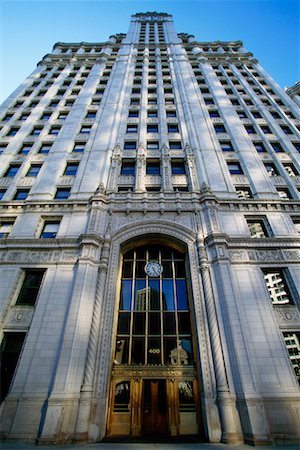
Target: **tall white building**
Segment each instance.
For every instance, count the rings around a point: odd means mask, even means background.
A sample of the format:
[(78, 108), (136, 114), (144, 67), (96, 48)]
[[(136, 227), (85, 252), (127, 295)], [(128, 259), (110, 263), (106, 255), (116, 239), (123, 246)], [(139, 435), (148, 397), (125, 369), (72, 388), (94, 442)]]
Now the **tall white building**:
[(300, 225), (300, 134), (299, 107), (272, 79), (240, 42), (201, 42), (187, 34), (177, 34), (170, 14), (149, 12), (132, 15), (128, 33), (112, 36), (104, 43), (57, 43), (31, 74), (4, 103), (1, 110), (1, 233), (0, 248), (2, 361), (1, 426), (3, 438), (50, 442), (100, 441), (104, 436), (198, 435), (210, 442), (288, 443), (300, 441), (299, 339)]

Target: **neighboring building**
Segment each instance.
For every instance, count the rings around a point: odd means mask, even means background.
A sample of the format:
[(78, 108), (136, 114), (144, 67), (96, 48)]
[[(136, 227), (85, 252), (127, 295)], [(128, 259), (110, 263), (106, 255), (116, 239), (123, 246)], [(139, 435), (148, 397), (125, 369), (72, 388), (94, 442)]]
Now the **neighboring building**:
[(1, 108), (1, 238), (0, 242), (2, 335), (2, 437), (45, 442), (100, 441), (104, 436), (161, 434), (178, 435), (198, 434), (210, 442), (288, 443), (300, 441), (299, 339), (300, 229), (300, 158), (299, 109), (295, 102), (277, 85), (240, 42), (198, 42), (189, 34), (176, 34), (171, 16), (164, 13), (134, 14), (127, 34), (113, 36), (105, 43), (58, 43)]
[(286, 93), (296, 102), (299, 107), (300, 105), (300, 82), (296, 82), (294, 86), (287, 88), (286, 89)]

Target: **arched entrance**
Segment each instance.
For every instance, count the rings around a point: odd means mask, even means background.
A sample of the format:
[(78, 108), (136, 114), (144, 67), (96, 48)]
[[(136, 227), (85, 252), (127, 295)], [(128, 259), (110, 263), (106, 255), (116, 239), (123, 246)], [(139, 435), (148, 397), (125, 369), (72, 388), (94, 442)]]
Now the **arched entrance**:
[(110, 391), (107, 435), (129, 435), (133, 436), (148, 435), (182, 435), (199, 433), (199, 421), (198, 386), (195, 368), (191, 293), (189, 279), (189, 269), (184, 249), (172, 245), (168, 246), (154, 239), (141, 245), (132, 244), (123, 249), (119, 287), (118, 317)]

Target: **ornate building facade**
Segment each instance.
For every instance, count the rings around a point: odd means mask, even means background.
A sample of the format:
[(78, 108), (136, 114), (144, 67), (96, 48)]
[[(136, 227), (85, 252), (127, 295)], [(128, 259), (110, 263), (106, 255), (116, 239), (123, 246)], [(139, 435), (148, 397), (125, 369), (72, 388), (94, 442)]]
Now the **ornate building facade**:
[(3, 104), (1, 111), (1, 238), (0, 242), (2, 387), (1, 394), (1, 431), (4, 438), (49, 442), (101, 441), (105, 436), (177, 435), (198, 435), (210, 442), (238, 443), (300, 442), (299, 340), (300, 232), (300, 134), (299, 107), (271, 78), (241, 42), (201, 42), (187, 34), (177, 34), (171, 16), (165, 13), (140, 13), (133, 16), (127, 34), (113, 35), (104, 43), (57, 43), (32, 73)]

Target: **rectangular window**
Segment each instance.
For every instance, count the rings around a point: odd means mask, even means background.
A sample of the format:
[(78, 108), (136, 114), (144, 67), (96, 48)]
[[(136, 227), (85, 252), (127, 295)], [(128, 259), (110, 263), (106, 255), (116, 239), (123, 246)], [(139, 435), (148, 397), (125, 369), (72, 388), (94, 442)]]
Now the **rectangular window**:
[(81, 127), (80, 132), (82, 134), (89, 134), (91, 131), (92, 126), (87, 126), (85, 125)]
[(266, 219), (246, 218), (247, 223), (251, 237), (252, 238), (262, 238), (269, 237), (270, 235), (269, 229), (269, 225), (267, 224)]
[(243, 174), (242, 168), (238, 162), (234, 163), (227, 163), (230, 174), (234, 175), (237, 174)]
[(39, 171), (42, 166), (41, 164), (32, 164), (29, 169), (26, 175), (28, 177), (36, 177), (38, 175)]
[(83, 153), (85, 149), (85, 142), (75, 143), (72, 151), (75, 153)]
[(126, 133), (137, 133), (138, 131), (138, 125), (134, 125), (128, 124), (126, 129)]
[(263, 143), (259, 142), (255, 142), (253, 143), (255, 147), (257, 152), (259, 153), (263, 153), (267, 151)]
[(168, 133), (177, 133), (179, 132), (179, 128), (177, 124), (168, 124)]
[(134, 117), (139, 117), (139, 111), (137, 110), (131, 110), (133, 111), (129, 111), (128, 116), (129, 117), (133, 118)]
[(222, 151), (234, 151), (234, 149), (231, 142), (229, 141), (220, 141), (220, 144)]
[(6, 190), (1, 189), (0, 192), (0, 199), (1, 201), (4, 196), (6, 191)]
[(31, 130), (31, 135), (34, 136), (38, 136), (40, 135), (42, 131), (42, 127), (34, 127), (32, 131)]
[(261, 130), (262, 130), (264, 134), (270, 134), (272, 133), (271, 129), (267, 126), (261, 126)]
[(158, 159), (157, 161), (151, 160), (147, 160), (146, 167), (146, 174), (149, 175), (160, 175), (160, 162)]
[(12, 127), (14, 128), (11, 128), (8, 132), (6, 136), (15, 136), (19, 130), (20, 129), (16, 127)]
[(85, 117), (85, 118), (92, 119), (96, 117), (96, 112), (92, 111), (88, 111)]
[(220, 116), (218, 111), (216, 110), (213, 110), (209, 111), (209, 116), (212, 118), (219, 118)]
[(24, 144), (21, 148), (18, 153), (21, 154), (28, 154), (32, 148), (32, 145), (30, 144)]
[(255, 134), (256, 132), (256, 131), (252, 125), (246, 125), (245, 128), (248, 134)]
[(147, 149), (150, 150), (159, 150), (159, 142), (157, 141), (147, 141)]
[(282, 131), (287, 135), (293, 134), (291, 130), (288, 126), (281, 126)]
[(0, 238), (7, 238), (11, 231), (14, 224), (14, 221), (12, 220), (1, 220), (0, 223)]
[(0, 390), (0, 403), (4, 400), (9, 390), (14, 374), (20, 355), (23, 345), (25, 339), (26, 333), (18, 332), (4, 332), (3, 339), (1, 344), (0, 359), (1, 362), (0, 367), (1, 367), (0, 372), (1, 379)]
[(215, 125), (214, 126), (215, 132), (218, 133), (226, 133), (226, 130), (224, 126), (225, 125), (219, 124)]
[(158, 133), (158, 125), (152, 124), (148, 124), (147, 127), (147, 133)]
[(122, 162), (121, 171), (121, 175), (126, 176), (134, 176), (135, 174), (135, 160), (131, 161), (127, 160), (123, 160)]
[(280, 144), (277, 142), (271, 142), (271, 145), (276, 153), (284, 152), (284, 150), (281, 145), (282, 144)]
[(206, 105), (213, 105), (214, 104), (214, 100), (211, 98), (204, 98), (204, 101)]
[(266, 163), (264, 164), (269, 176), (271, 177), (274, 176), (278, 176), (279, 174), (279, 173), (274, 164), (272, 163)]
[(299, 218), (295, 217), (292, 218), (292, 219), (297, 233), (300, 234), (300, 216)]
[(45, 221), (43, 229), (40, 237), (45, 239), (54, 238), (56, 237), (59, 227), (61, 221)]
[(17, 190), (13, 199), (16, 200), (24, 200), (26, 199), (28, 195), (30, 190), (28, 189), (17, 189)]
[(186, 173), (185, 168), (185, 164), (183, 160), (179, 161), (171, 161), (171, 170), (173, 175), (177, 175), (184, 174)]
[(241, 186), (236, 186), (235, 188), (238, 198), (242, 199), (253, 198), (252, 193), (250, 188)]
[(284, 167), (289, 176), (295, 177), (293, 176), (298, 176), (299, 174), (294, 165), (290, 163), (286, 164), (283, 164)]
[(170, 111), (166, 111), (166, 114), (167, 118), (173, 118), (177, 117), (176, 111), (172, 110), (168, 110)]
[(136, 141), (125, 141), (124, 146), (124, 150), (136, 150), (137, 146), (137, 145)]
[(48, 154), (51, 149), (52, 145), (53, 144), (42, 144), (40, 148), (38, 153), (43, 154)]
[(17, 173), (20, 167), (20, 165), (18, 164), (14, 164), (10, 165), (6, 172), (5, 171), (4, 177), (14, 177)]
[(289, 188), (277, 188), (277, 192), (278, 192), (280, 198), (284, 200), (285, 199), (291, 199), (292, 197), (289, 190), (287, 189)]
[(64, 173), (64, 175), (70, 176), (74, 176), (76, 175), (79, 164), (80, 163), (67, 163)]
[(35, 305), (38, 294), (45, 270), (32, 270), (28, 269), (30, 270), (25, 270), (25, 277), (20, 291), (15, 305), (24, 305), (33, 306)]
[(270, 270), (264, 269), (263, 273), (268, 292), (273, 305), (293, 304), (294, 303), (287, 283), (285, 274), (283, 269), (276, 269)]
[(300, 332), (294, 331), (291, 331), (287, 332), (283, 332), (283, 335), (285, 343), (289, 356), (290, 360), (299, 383), (300, 385)]
[(172, 150), (178, 150), (182, 149), (182, 145), (181, 141), (169, 141), (169, 148)]
[(154, 118), (158, 117), (158, 113), (157, 110), (148, 110), (147, 113), (147, 117), (150, 118)]
[(67, 199), (69, 197), (71, 188), (58, 188), (57, 190), (54, 198), (60, 200)]

